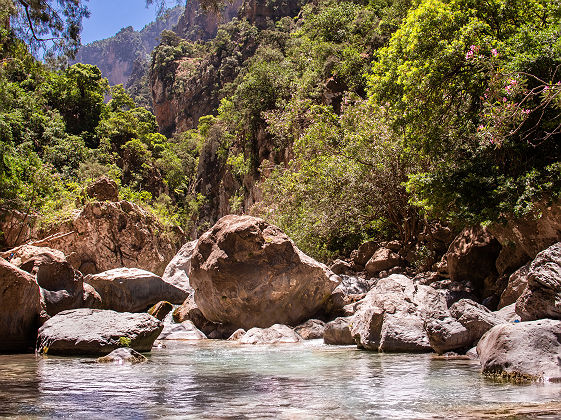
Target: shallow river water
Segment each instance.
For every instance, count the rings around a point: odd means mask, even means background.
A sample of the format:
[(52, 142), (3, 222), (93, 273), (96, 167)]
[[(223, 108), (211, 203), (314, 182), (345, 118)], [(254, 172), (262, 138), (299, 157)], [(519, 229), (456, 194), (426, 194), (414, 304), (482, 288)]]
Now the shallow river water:
[[(208, 340), (202, 343), (166, 342), (166, 348), (154, 348), (146, 364), (121, 366), (87, 363), (92, 359), (55, 357), (37, 358), (32, 355), (0, 356), (0, 416), (37, 418), (56, 417), (98, 419), (131, 418), (280, 418), (355, 418), (406, 419), (443, 418), (452, 419), (478, 409), (492, 409), (524, 403), (542, 403), (561, 400), (561, 384), (512, 385), (495, 383), (479, 376), (479, 363), (465, 360), (440, 360), (428, 355), (403, 355), (381, 354), (357, 350), (353, 347), (324, 346), (318, 339), (298, 345), (264, 346), (244, 346), (229, 342)], [(558, 418), (547, 415), (530, 418)]]

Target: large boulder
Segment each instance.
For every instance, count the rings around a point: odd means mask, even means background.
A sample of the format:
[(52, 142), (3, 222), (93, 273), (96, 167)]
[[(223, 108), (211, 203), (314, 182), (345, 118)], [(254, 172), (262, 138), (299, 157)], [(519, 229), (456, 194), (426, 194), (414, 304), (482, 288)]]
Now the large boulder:
[(280, 229), (256, 217), (229, 215), (219, 220), (214, 227), (200, 238), (191, 261), (191, 267), (189, 275), (191, 286), (195, 288), (194, 298), (198, 307), (207, 319), (214, 322), (220, 322), (247, 329), (254, 327), (268, 327), (277, 323), (293, 325), (310, 318), (323, 307), (340, 280), (323, 265), (302, 253)]
[(412, 280), (405, 276), (396, 274), (379, 280), (375, 287), (367, 294), (351, 323), (351, 333), (358, 346), (366, 349), (387, 352), (428, 352), (432, 351), (424, 326), (426, 320), (435, 318), (446, 312), (447, 308), (444, 294), (429, 286), (415, 285)]
[(369, 241), (364, 243), (356, 250), (351, 253), (351, 258), (355, 266), (360, 268), (365, 266), (375, 252), (380, 246), (377, 242)]
[(191, 259), (198, 241), (194, 240), (189, 242), (182, 246), (178, 253), (174, 257), (167, 266), (162, 277), (163, 280), (187, 292), (192, 292), (193, 290), (189, 283), (189, 279), (188, 275), (191, 264)]
[(435, 318), (427, 320), (425, 324), (425, 328), (431, 347), (439, 354), (454, 350), (467, 350), (473, 346), (487, 331), (497, 325), (508, 322), (503, 313), (497, 312), (492, 312), (486, 307), (468, 299), (462, 299), (451, 306), (448, 314)]
[(356, 344), (350, 330), (350, 317), (340, 317), (326, 324), (323, 337), (325, 344), (334, 345), (349, 345)]
[(147, 313), (122, 313), (108, 310), (86, 309), (77, 309), (62, 312), (48, 320), (39, 330), (37, 341), (37, 351), (44, 354), (69, 355), (105, 355), (120, 347), (129, 347), (139, 352), (149, 352), (154, 342), (164, 327), (163, 323)]
[(276, 324), (264, 329), (260, 328), (252, 328), (243, 335), (239, 341), (242, 344), (274, 344), (297, 343), (302, 341), (301, 337), (289, 327), (285, 325)]
[(467, 228), (458, 235), (451, 244), (445, 256), (447, 263), (447, 268), (449, 276), (452, 281), (465, 283), (469, 281), (479, 290), (485, 289), (485, 280), (490, 276), (496, 275), (496, 270), (495, 263), (502, 247), (497, 240), (486, 230), (480, 227), (473, 228)]
[(74, 213), (72, 219), (49, 231), (47, 236), (33, 242), (38, 246), (45, 246), (62, 251), (67, 257), (73, 267), (84, 274), (93, 274), (120, 267), (137, 267), (161, 275), (169, 262), (177, 252), (177, 243), (181, 243), (183, 236), (182, 232), (168, 229), (153, 216), (137, 205), (126, 201), (112, 202), (87, 202), (83, 209)]
[(533, 321), (498, 325), (485, 334), (476, 347), (483, 373), (492, 376), (516, 381), (523, 380), (553, 380), (557, 382), (561, 380), (561, 366), (559, 362), (561, 351), (561, 321), (546, 319)]
[(32, 349), (37, 334), (42, 310), (40, 289), (33, 276), (0, 258), (0, 353), (17, 352), (25, 352)]
[(517, 270), (511, 275), (509, 277), (507, 285), (505, 289), (501, 295), (498, 307), (500, 309), (515, 303), (525, 290), (527, 286), (528, 281), (527, 277), (530, 269), (530, 264), (526, 264)]
[(176, 304), (182, 303), (187, 295), (185, 292), (168, 283), (164, 282), (160, 277), (150, 272), (144, 270), (133, 268), (120, 268), (93, 275), (89, 275), (84, 278), (84, 281), (92, 286), (100, 296), (102, 301), (101, 306), (96, 309), (108, 309), (123, 312), (138, 312), (145, 311), (152, 306), (160, 301), (167, 301)]
[(48, 314), (52, 316), (64, 310), (75, 309), (86, 306), (88, 296), (85, 292), (82, 275), (72, 267), (62, 252), (46, 247), (39, 247), (28, 245), (24, 245), (6, 252), (2, 255), (9, 254), (11, 263), (35, 276), (37, 282), (41, 288), (42, 297)]
[(527, 275), (527, 287), (516, 302), (516, 311), (520, 316), (523, 321), (533, 320), (543, 318), (561, 319), (561, 241), (539, 253), (531, 263)]

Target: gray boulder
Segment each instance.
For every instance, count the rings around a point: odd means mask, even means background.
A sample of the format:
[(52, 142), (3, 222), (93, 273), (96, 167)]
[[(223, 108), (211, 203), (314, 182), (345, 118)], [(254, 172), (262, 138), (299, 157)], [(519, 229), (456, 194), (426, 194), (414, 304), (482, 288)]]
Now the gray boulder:
[(355, 344), (353, 337), (350, 330), (350, 317), (340, 317), (326, 324), (323, 338), (325, 344), (334, 345), (350, 345)]
[(527, 287), (516, 302), (516, 311), (520, 316), (523, 321), (533, 320), (544, 318), (561, 319), (561, 241), (539, 253), (530, 264), (527, 276)]
[(118, 348), (106, 356), (101, 357), (97, 359), (98, 363), (127, 364), (133, 364), (146, 362), (147, 358), (133, 349), (129, 348)]
[(491, 376), (515, 381), (526, 380), (537, 380), (544, 381), (551, 380), (557, 382), (561, 380), (561, 366), (559, 360), (561, 352), (561, 321), (546, 319), (541, 320), (498, 325), (490, 330), (482, 337), (477, 346), (477, 351), (483, 373)]
[(191, 259), (198, 241), (194, 240), (187, 243), (183, 246), (166, 267), (162, 277), (163, 280), (188, 293), (192, 293), (193, 289), (190, 285), (188, 275), (191, 264)]
[(294, 331), (305, 340), (314, 339), (319, 339), (323, 337), (325, 326), (325, 322), (315, 319), (311, 319), (302, 324), (301, 324), (294, 328)]
[(0, 353), (24, 352), (32, 350), (39, 326), (42, 308), (40, 289), (33, 276), (0, 258)]
[(162, 332), (158, 338), (158, 340), (202, 340), (207, 338), (205, 334), (198, 329), (191, 321), (187, 320), (179, 324), (166, 324)]
[(163, 323), (147, 313), (122, 313), (108, 310), (86, 309), (77, 309), (62, 312), (47, 321), (39, 330), (37, 341), (37, 351), (44, 354), (67, 355), (105, 355), (120, 347), (129, 347), (139, 352), (150, 352), (153, 343), (163, 329)]
[(102, 302), (100, 307), (95, 307), (98, 309), (107, 309), (122, 312), (139, 312), (144, 311), (160, 301), (168, 301), (175, 304), (181, 304), (187, 295), (184, 291), (170, 284), (163, 281), (159, 276), (147, 271), (135, 268), (119, 268), (106, 271), (98, 274), (85, 276), (84, 281), (92, 286), (97, 292), (101, 298)]
[(376, 280), (368, 280), (360, 277), (344, 275), (340, 275), (341, 282), (333, 291), (326, 307), (327, 313), (333, 316), (347, 316), (355, 313), (355, 303), (364, 298), (367, 292), (376, 284)]
[(379, 280), (375, 287), (368, 293), (357, 312), (353, 317), (351, 325), (351, 333), (358, 346), (366, 349), (387, 352), (432, 352), (424, 326), (426, 320), (434, 318), (447, 311), (446, 302), (443, 294), (429, 286), (416, 285), (406, 276), (396, 274)]
[(259, 328), (252, 328), (243, 335), (239, 341), (242, 344), (274, 344), (297, 343), (302, 341), (302, 338), (289, 327), (285, 325), (277, 324), (265, 329)]

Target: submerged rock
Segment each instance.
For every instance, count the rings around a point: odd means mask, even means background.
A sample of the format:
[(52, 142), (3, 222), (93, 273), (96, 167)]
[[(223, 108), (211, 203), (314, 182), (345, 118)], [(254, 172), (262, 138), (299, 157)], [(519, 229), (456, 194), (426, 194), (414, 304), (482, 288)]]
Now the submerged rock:
[(380, 279), (376, 285), (367, 295), (351, 322), (351, 333), (358, 346), (366, 349), (387, 352), (428, 352), (432, 351), (427, 335), (424, 328), (425, 321), (446, 312), (446, 301), (443, 294), (429, 286), (415, 285), (411, 279), (402, 275), (391, 275), (390, 277)]
[(107, 271), (99, 274), (85, 276), (84, 281), (92, 286), (100, 296), (102, 301), (100, 309), (108, 309), (123, 312), (137, 312), (144, 311), (151, 306), (163, 300), (178, 304), (182, 303), (186, 296), (185, 292), (168, 283), (164, 282), (160, 277), (150, 272), (144, 270), (133, 268), (120, 268)]
[(67, 355), (105, 355), (120, 347), (129, 347), (140, 352), (149, 352), (154, 342), (163, 328), (163, 323), (147, 313), (121, 313), (109, 310), (85, 309), (77, 309), (61, 312), (46, 322), (39, 330), (37, 341), (37, 351), (44, 354)]
[(243, 335), (239, 341), (243, 344), (270, 344), (293, 343), (297, 343), (302, 341), (302, 338), (289, 327), (285, 325), (276, 324), (266, 329), (258, 328), (252, 328)]
[(300, 325), (294, 328), (294, 331), (299, 335), (305, 340), (315, 339), (319, 339), (323, 337), (324, 332), (325, 328), (325, 322), (315, 319), (311, 319)]
[(356, 343), (351, 333), (350, 326), (350, 317), (340, 317), (326, 324), (323, 338), (325, 344), (334, 345), (351, 345)]
[(101, 357), (97, 359), (97, 363), (104, 363), (123, 364), (128, 363), (133, 364), (146, 362), (147, 358), (138, 352), (133, 349), (129, 348), (118, 348), (106, 356)]
[(203, 315), (209, 320), (247, 329), (255, 326), (268, 327), (276, 323), (295, 325), (304, 320), (312, 318), (323, 307), (340, 280), (328, 268), (302, 253), (280, 229), (256, 217), (230, 215), (219, 220), (214, 227), (200, 238), (191, 261), (190, 282), (195, 290), (194, 298)]
[(207, 338), (205, 334), (198, 329), (191, 321), (187, 320), (179, 324), (166, 324), (162, 332), (158, 338), (158, 340), (202, 340)]
[(561, 321), (546, 319), (541, 320), (498, 325), (485, 334), (477, 345), (477, 349), (483, 374), (514, 381), (527, 380), (546, 380), (561, 381), (561, 366), (559, 360), (561, 352)]
[(0, 258), (0, 353), (25, 352), (30, 351), (33, 347), (39, 325), (42, 310), (40, 289), (33, 276)]

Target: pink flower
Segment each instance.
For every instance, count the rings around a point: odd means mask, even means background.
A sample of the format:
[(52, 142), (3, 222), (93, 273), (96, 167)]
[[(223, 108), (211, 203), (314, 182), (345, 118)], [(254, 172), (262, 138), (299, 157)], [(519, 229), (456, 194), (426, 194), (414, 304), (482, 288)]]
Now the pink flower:
[(507, 102), (507, 98), (505, 97), (503, 97), (503, 103), (506, 103)]
[(498, 56), (498, 53), (496, 49), (492, 49), (491, 52), (492, 56), (494, 57)]

